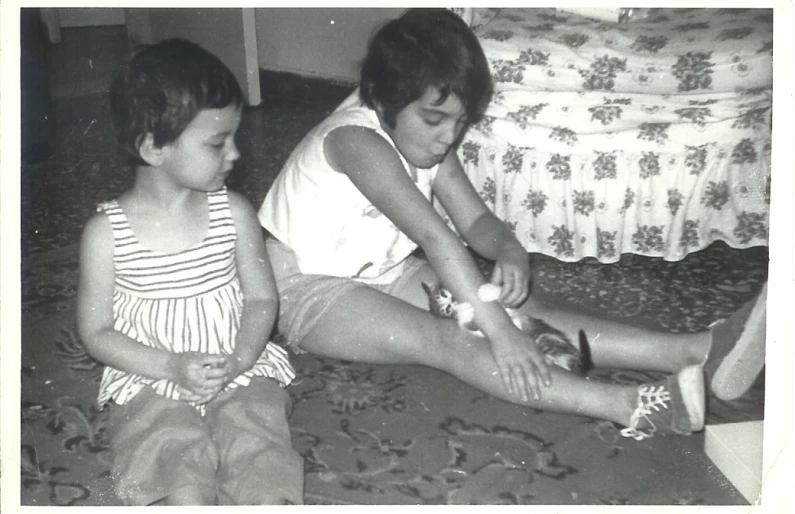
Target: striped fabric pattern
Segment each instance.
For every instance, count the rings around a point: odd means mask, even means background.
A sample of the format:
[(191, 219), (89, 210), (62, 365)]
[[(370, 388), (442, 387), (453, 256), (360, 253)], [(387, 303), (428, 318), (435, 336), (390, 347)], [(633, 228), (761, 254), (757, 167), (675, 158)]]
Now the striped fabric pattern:
[[(137, 239), (122, 209), (116, 200), (102, 204), (97, 208), (107, 215), (111, 223), (114, 239), (115, 289), (113, 299), (113, 310), (116, 330), (148, 346), (176, 353), (190, 351), (218, 354), (232, 354), (244, 303), (235, 265), (236, 232), (225, 189), (208, 194), (209, 228), (202, 242), (184, 251), (168, 254), (146, 249)], [(152, 387), (158, 394), (173, 399), (180, 399), (176, 383), (128, 373), (106, 366), (100, 387), (98, 402), (101, 407), (110, 400), (123, 405), (144, 387)], [(228, 387), (246, 386), (253, 375), (274, 378), (285, 386), (296, 376), (285, 349), (269, 342), (265, 350), (252, 369), (236, 378)], [(197, 406), (201, 413), (205, 412), (203, 406)]]

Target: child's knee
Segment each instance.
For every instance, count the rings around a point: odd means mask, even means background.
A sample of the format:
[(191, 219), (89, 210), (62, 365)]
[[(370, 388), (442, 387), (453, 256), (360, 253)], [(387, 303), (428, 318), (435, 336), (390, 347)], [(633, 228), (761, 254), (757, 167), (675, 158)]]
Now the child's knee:
[(113, 474), (117, 496), (127, 505), (148, 505), (159, 500), (163, 500), (179, 489), (194, 487), (204, 490), (215, 490), (215, 476), (217, 469), (218, 453), (208, 429), (190, 417), (185, 418), (171, 412), (157, 417), (158, 423), (146, 425), (131, 422), (111, 441), (114, 455)]
[(268, 505), (303, 504), (304, 478), (304, 462), (300, 455), (292, 448), (282, 448), (269, 451), (255, 452), (247, 459), (245, 468), (234, 466), (219, 473), (219, 501), (226, 504), (249, 505)]
[[(289, 394), (277, 384), (272, 388), (269, 379), (254, 379), (250, 385), (234, 391), (235, 395), (212, 410), (208, 410), (208, 422), (211, 427), (213, 439), (216, 443), (220, 465), (225, 470), (221, 475), (226, 475), (230, 468), (236, 467), (262, 453), (274, 452), (281, 454), (290, 454), (293, 450), (288, 418), (291, 406)], [(264, 382), (263, 387), (258, 387), (260, 382)]]

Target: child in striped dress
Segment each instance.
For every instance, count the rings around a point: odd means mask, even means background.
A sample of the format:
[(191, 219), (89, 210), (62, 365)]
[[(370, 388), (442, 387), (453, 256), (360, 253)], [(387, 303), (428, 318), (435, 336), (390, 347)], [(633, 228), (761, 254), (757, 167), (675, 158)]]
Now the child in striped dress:
[(171, 40), (138, 49), (114, 77), (111, 89), (111, 111), (120, 142), (134, 160), (135, 184), (117, 199), (101, 205), (82, 236), (77, 328), (89, 354), (106, 365), (97, 402), (111, 407), (109, 434), (114, 457), (112, 471), (117, 496), (126, 504), (248, 504), (303, 503), (303, 461), (292, 447), (287, 419), (290, 403), (284, 388), (295, 376), (285, 350), (268, 342), (279, 305), (274, 280), (255, 213), (243, 197), (225, 189), (224, 182), (239, 155), (233, 140), (241, 119), (243, 99), (239, 85), (227, 67), (211, 53), (185, 40)]

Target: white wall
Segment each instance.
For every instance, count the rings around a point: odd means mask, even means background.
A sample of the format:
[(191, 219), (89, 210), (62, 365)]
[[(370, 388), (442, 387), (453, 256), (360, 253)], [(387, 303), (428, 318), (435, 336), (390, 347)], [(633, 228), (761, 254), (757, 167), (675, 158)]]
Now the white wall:
[(405, 10), (401, 8), (255, 8), (259, 66), (264, 69), (290, 72), (305, 76), (311, 76), (351, 82), (358, 81), (358, 65), (365, 55), (367, 42), (373, 30), (386, 21), (399, 15)]

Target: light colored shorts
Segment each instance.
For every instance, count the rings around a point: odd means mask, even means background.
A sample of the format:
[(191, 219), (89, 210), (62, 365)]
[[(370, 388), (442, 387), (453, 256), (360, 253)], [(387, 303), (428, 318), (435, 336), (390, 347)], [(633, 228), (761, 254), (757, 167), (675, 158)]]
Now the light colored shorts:
[(398, 279), (389, 284), (377, 285), (366, 284), (349, 278), (320, 275), (304, 274), (299, 270), (295, 254), (291, 249), (273, 237), (266, 239), (266, 247), (273, 270), (279, 295), (279, 316), (277, 322), (277, 329), (286, 339), (289, 346), (296, 352), (304, 339), (315, 327), (329, 310), (344, 295), (357, 288), (373, 288), (391, 296), (396, 296), (411, 283), (411, 279), (419, 270), (428, 265), (427, 261), (413, 256), (408, 257), (404, 264), (404, 270)]

